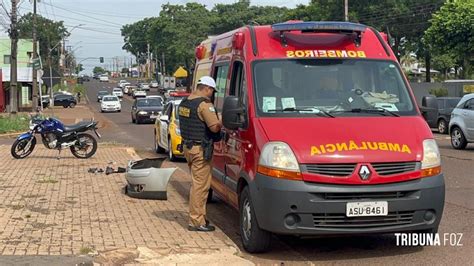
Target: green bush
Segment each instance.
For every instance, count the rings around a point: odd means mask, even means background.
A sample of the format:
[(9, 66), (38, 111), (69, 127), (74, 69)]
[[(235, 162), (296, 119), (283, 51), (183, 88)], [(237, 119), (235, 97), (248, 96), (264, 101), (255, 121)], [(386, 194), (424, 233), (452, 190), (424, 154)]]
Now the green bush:
[(12, 115), (0, 116), (0, 134), (24, 131), (28, 129), (29, 125), (30, 118), (26, 115), (18, 114), (16, 115)]
[(448, 96), (448, 90), (444, 88), (437, 88), (429, 90), (429, 93), (436, 96), (437, 97), (441, 97)]
[(85, 95), (86, 90), (85, 86), (80, 84), (76, 84), (74, 88), (73, 87), (73, 91), (75, 94), (79, 92), (82, 94), (80, 95)]

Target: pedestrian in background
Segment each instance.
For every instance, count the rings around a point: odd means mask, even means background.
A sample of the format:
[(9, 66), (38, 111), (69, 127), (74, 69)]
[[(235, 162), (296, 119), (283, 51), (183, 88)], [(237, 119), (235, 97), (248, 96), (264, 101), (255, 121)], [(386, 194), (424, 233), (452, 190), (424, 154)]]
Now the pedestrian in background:
[(78, 103), (80, 103), (81, 97), (81, 93), (79, 92), (77, 92), (77, 99)]
[(192, 183), (190, 191), (189, 208), (190, 223), (188, 227), (189, 231), (202, 231), (207, 232), (216, 230), (214, 226), (210, 225), (206, 218), (206, 204), (211, 183), (211, 163), (213, 148), (213, 141), (219, 139), (222, 125), (211, 99), (215, 91), (216, 85), (214, 79), (208, 76), (203, 76), (198, 80), (196, 90), (188, 97), (181, 102), (178, 109), (180, 124), (181, 135), (183, 139), (183, 144), (184, 154), (190, 168), (192, 179)]

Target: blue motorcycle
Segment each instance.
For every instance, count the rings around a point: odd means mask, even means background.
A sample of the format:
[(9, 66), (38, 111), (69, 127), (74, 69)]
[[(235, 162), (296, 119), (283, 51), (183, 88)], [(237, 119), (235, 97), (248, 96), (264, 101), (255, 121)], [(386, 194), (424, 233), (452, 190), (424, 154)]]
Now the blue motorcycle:
[(89, 158), (95, 154), (98, 146), (95, 138), (91, 135), (83, 132), (85, 132), (92, 129), (99, 139), (101, 137), (97, 130), (97, 121), (85, 121), (72, 125), (65, 125), (60, 121), (54, 118), (48, 118), (32, 117), (30, 124), (30, 130), (26, 133), (22, 134), (16, 139), (11, 148), (11, 155), (17, 159), (23, 159), (30, 155), (34, 149), (37, 141), (35, 135), (39, 134), (43, 143), (46, 148), (59, 150), (59, 156), (62, 149), (69, 148), (71, 152), (75, 157), (83, 159)]

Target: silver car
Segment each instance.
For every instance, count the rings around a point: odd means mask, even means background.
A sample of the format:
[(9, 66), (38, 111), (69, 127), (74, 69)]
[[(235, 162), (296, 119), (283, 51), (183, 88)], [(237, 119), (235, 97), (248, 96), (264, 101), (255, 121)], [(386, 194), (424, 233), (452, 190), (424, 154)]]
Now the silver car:
[(452, 146), (456, 149), (463, 149), (470, 143), (474, 142), (474, 93), (471, 93), (464, 96), (460, 101), (454, 110), (452, 111), (449, 126)]

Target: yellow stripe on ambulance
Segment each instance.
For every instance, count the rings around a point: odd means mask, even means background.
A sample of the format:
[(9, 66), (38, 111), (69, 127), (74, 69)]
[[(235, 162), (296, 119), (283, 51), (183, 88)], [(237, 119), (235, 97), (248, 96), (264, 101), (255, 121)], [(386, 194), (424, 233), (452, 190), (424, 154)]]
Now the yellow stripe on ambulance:
[(318, 146), (311, 146), (311, 156), (345, 151), (371, 150), (374, 151), (386, 151), (411, 154), (411, 151), (408, 145), (404, 144), (395, 143), (387, 142), (373, 142), (365, 141), (357, 143), (352, 140), (348, 142), (323, 144)]

